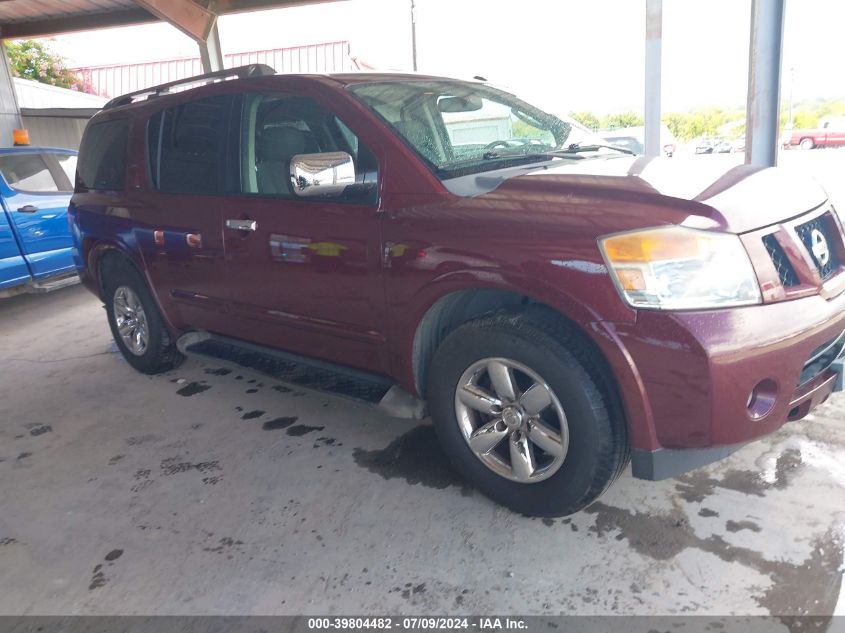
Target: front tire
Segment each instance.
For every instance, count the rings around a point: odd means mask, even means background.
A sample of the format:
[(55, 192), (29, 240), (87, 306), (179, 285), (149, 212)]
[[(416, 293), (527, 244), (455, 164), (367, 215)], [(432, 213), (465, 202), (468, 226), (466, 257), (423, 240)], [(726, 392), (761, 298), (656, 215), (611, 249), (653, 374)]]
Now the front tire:
[(813, 140), (809, 138), (805, 138), (800, 141), (799, 147), (803, 150), (809, 150), (814, 149), (815, 145)]
[(178, 366), (184, 359), (169, 336), (160, 313), (143, 277), (130, 263), (112, 255), (103, 265), (103, 291), (108, 320), (114, 339), (123, 356), (132, 367), (145, 374), (157, 374)]
[(531, 307), (519, 312), (500, 313), (466, 323), (452, 332), (440, 345), (430, 367), (427, 394), (437, 434), (446, 452), (463, 477), (492, 499), (520, 513), (537, 516), (564, 516), (581, 510), (598, 498), (624, 470), (630, 455), (624, 418), (617, 392), (603, 359), (582, 335), (545, 308)]

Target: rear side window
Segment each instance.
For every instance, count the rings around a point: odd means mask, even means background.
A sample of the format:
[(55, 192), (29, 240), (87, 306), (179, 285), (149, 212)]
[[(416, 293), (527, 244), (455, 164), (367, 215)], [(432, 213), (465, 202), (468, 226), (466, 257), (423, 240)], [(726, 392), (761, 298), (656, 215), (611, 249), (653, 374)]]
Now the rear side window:
[(66, 155), (46, 153), (19, 153), (0, 156), (0, 172), (8, 185), (18, 191), (33, 193), (45, 193), (68, 192), (73, 190), (71, 175), (66, 172), (64, 168), (68, 158), (76, 158), (70, 155)]
[(227, 133), (234, 95), (220, 95), (186, 103), (157, 113), (149, 119), (147, 130), (148, 159), (150, 178), (154, 187), (164, 192), (196, 194), (219, 194), (226, 188), (228, 163), (227, 156)]
[(78, 180), (77, 185), (82, 189), (120, 191), (125, 188), (126, 172), (126, 161), (128, 130), (128, 121), (123, 119), (92, 124), (87, 130), (81, 145), (77, 170)]

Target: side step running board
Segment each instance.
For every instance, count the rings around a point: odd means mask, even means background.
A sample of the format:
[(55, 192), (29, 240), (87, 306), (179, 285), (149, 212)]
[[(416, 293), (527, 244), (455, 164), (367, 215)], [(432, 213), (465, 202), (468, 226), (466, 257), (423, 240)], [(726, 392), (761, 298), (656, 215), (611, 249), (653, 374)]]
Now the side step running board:
[(184, 355), (196, 355), (223, 360), (266, 375), (275, 379), (309, 389), (332, 393), (379, 406), (386, 413), (394, 417), (417, 419), (425, 417), (424, 403), (385, 377), (230, 338), (204, 332), (190, 332), (177, 339), (177, 347)]
[(27, 291), (31, 293), (41, 293), (53, 291), (80, 283), (80, 278), (75, 273), (70, 275), (47, 279), (43, 281), (32, 281), (28, 286)]

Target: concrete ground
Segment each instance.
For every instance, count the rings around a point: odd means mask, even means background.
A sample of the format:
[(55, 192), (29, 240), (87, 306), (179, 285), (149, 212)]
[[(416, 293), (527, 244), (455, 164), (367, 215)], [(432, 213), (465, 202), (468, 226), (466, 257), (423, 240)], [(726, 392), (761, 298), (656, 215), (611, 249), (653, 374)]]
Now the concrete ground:
[(441, 455), (429, 425), (389, 418), (369, 406), (284, 385), (225, 363), (192, 359), (170, 373), (150, 378), (134, 372), (114, 349), (99, 301), (77, 286), (45, 296), (24, 296), (0, 302), (0, 614), (457, 614), (822, 614), (843, 613), (842, 585), (845, 506), (845, 397), (835, 397), (811, 418), (744, 449), (723, 463), (675, 480), (649, 484), (624, 475), (604, 497), (585, 512), (567, 519), (539, 520), (516, 515), (463, 486)]
[[(843, 541), (845, 530), (845, 395), (836, 395), (808, 419), (747, 447), (723, 462), (675, 480), (649, 484), (624, 475), (597, 504), (570, 519), (542, 520), (517, 516), (464, 486), (440, 454), (430, 425), (393, 419), (368, 406), (282, 384), (223, 362), (191, 360), (168, 374), (148, 378), (133, 371), (115, 351), (100, 302), (78, 286), (44, 296), (21, 296), (0, 303), (0, 615), (67, 614), (568, 614), (845, 615)], [(782, 163), (817, 174), (843, 210), (843, 152), (784, 152)], [(739, 156), (701, 158), (740, 162)]]

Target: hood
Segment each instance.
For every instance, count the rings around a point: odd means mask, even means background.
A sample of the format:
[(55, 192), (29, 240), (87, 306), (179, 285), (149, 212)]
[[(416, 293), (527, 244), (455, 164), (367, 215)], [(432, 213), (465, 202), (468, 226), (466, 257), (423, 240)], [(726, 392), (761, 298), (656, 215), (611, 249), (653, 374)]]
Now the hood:
[(457, 178), (446, 182), (452, 192), (463, 197), (495, 192), (497, 196), (514, 197), (526, 192), (611, 198), (615, 200), (628, 198), (643, 203), (653, 203), (670, 208), (673, 200), (679, 201), (678, 216), (689, 226), (742, 233), (788, 220), (816, 208), (827, 200), (827, 194), (815, 180), (798, 172), (781, 168), (763, 168), (745, 165), (735, 165), (736, 157), (702, 159), (626, 157), (572, 161), (560, 161), (527, 171), (524, 166), (518, 170), (508, 169)]

